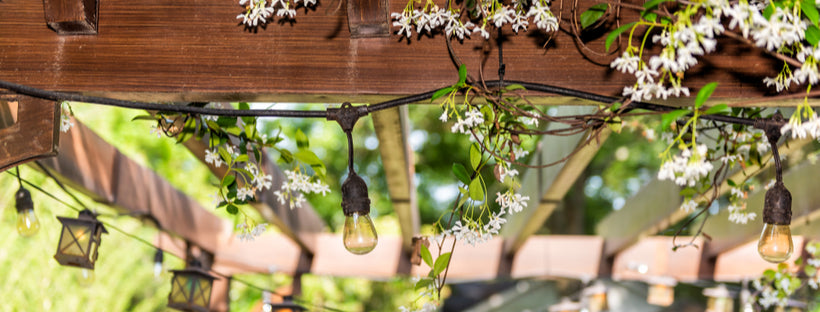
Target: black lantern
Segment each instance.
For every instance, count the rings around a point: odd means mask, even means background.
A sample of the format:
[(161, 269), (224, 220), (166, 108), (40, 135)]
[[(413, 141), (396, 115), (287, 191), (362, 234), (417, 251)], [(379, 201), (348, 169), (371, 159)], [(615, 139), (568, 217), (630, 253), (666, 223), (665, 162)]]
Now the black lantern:
[(292, 296), (284, 296), (283, 302), (279, 303), (272, 303), (263, 311), (278, 312), (296, 312), (307, 311), (306, 308), (294, 302)]
[(95, 214), (88, 210), (84, 210), (79, 213), (78, 218), (57, 217), (63, 226), (57, 251), (54, 257), (61, 265), (74, 266), (93, 270), (98, 254), (98, 249), (101, 242), (101, 234), (108, 233), (101, 222), (97, 220)]
[(172, 280), (172, 289), (168, 299), (168, 307), (184, 311), (200, 311), (205, 312), (209, 311), (210, 300), (213, 282), (215, 277), (200, 268), (198, 263), (194, 262), (191, 267), (184, 270), (172, 270), (173, 275)]

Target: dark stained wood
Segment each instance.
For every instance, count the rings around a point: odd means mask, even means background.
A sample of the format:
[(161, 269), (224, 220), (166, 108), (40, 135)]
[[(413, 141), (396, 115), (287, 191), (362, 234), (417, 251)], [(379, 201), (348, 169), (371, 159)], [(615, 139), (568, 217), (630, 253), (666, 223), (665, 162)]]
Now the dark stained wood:
[(390, 37), (389, 8), (388, 0), (346, 0), (347, 7), (348, 23), (351, 38), (363, 38), (386, 37)]
[(43, 6), (46, 22), (49, 28), (53, 29), (58, 35), (92, 35), (97, 34), (98, 12), (99, 0), (43, 0)]
[(0, 172), (12, 167), (34, 160), (57, 155), (57, 147), (59, 143), (59, 130), (60, 110), (58, 104), (52, 101), (37, 99), (26, 96), (7, 94), (0, 94), (0, 106), (6, 108), (0, 112), (4, 126), (0, 128)]
[[(321, 3), (316, 10), (300, 10), (294, 23), (276, 23), (254, 30), (245, 29), (235, 17), (243, 9), (233, 0), (147, 0), (143, 1), (109, 0), (100, 2), (99, 35), (62, 37), (42, 26), (42, 7), (37, 1), (5, 0), (0, 5), (0, 79), (47, 89), (119, 96), (132, 99), (156, 98), (166, 100), (228, 100), (330, 102), (370, 95), (398, 96), (427, 91), (453, 84), (457, 79), (456, 69), (448, 56), (443, 36), (400, 38), (395, 35), (382, 38), (352, 39), (345, 25), (347, 10), (333, 10), (334, 3)], [(508, 29), (509, 38), (504, 45), (507, 79), (524, 80), (580, 89), (606, 95), (619, 95), (624, 85), (634, 83), (634, 78), (614, 71), (607, 66), (594, 65), (578, 51), (572, 38), (563, 33), (556, 34), (545, 48), (541, 47), (549, 37), (533, 28), (514, 37)], [(716, 95), (745, 98), (761, 96), (760, 73), (772, 74), (781, 68), (774, 62), (743, 47), (727, 45), (722, 52), (727, 56), (713, 56), (703, 63), (714, 67), (696, 69), (687, 76), (687, 85), (694, 89), (710, 81), (721, 81)], [(477, 37), (462, 43), (455, 42), (455, 51), (476, 78), (481, 66), (486, 79), (497, 79), (495, 41), (487, 42)], [(408, 3), (403, 0), (392, 0), (389, 12), (399, 12)], [(603, 51), (603, 37), (599, 37), (589, 44), (592, 50)], [(580, 7), (589, 6), (594, 0), (582, 0)], [(570, 16), (571, 5), (565, 5), (564, 16)], [(753, 54), (741, 59), (730, 53)]]

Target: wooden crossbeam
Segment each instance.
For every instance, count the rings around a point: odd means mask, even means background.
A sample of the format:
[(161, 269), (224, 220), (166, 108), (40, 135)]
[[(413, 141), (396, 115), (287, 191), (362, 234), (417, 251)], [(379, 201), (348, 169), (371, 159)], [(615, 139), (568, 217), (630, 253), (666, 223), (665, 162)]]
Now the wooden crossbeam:
[(402, 245), (405, 251), (411, 250), (413, 236), (419, 233), (419, 216), (414, 177), (415, 169), (415, 163), (412, 150), (408, 142), (410, 124), (407, 113), (407, 106), (376, 112), (371, 115), (376, 134), (379, 141), (379, 148), (391, 201), (401, 227)]
[(34, 160), (56, 155), (59, 142), (60, 109), (58, 104), (52, 101), (38, 99), (20, 95), (0, 93), (0, 173), (12, 167)]
[[(591, 131), (567, 136), (543, 136), (539, 143), (539, 147), (536, 157), (531, 158), (530, 165), (536, 166), (553, 162), (560, 160), (579, 148), (577, 152), (565, 162), (553, 166), (526, 170), (522, 175), (520, 194), (530, 197), (530, 207), (508, 218), (507, 223), (502, 230), (502, 234), (505, 238), (504, 252), (511, 255), (521, 248), (530, 235), (534, 234), (549, 217), (561, 201), (577, 178), (586, 168), (589, 162), (610, 133), (608, 129), (602, 132), (600, 137), (589, 144), (584, 144)], [(557, 115), (579, 115), (592, 113), (597, 108), (591, 107), (560, 107)], [(565, 129), (566, 125), (558, 123), (548, 125), (547, 130)]]
[[(456, 81), (457, 75), (444, 42), (445, 36), (402, 38), (395, 36), (355, 40), (343, 22), (349, 10), (300, 10), (295, 23), (272, 23), (263, 28), (246, 29), (235, 17), (244, 10), (233, 1), (215, 0), (144, 0), (136, 7), (128, 0), (99, 1), (98, 36), (61, 37), (42, 25), (43, 5), (39, 1), (5, 0), (0, 5), (0, 79), (53, 90), (109, 95), (136, 100), (177, 101), (252, 101), (340, 102), (347, 101), (375, 102), (375, 97), (366, 99), (362, 97), (378, 94), (392, 96), (420, 93), (450, 85)], [(504, 51), (507, 79), (532, 81), (580, 89), (606, 95), (619, 95), (624, 85), (634, 84), (634, 77), (613, 72), (609, 67), (593, 64), (577, 49), (572, 35), (561, 32), (546, 34), (532, 32), (515, 36), (510, 29), (504, 29)], [(741, 58), (731, 55), (710, 55), (701, 63), (709, 65), (709, 69), (687, 78), (687, 85), (694, 89), (711, 81), (721, 82), (715, 96), (753, 98), (763, 95), (768, 89), (749, 87), (740, 77), (776, 76), (777, 59), (750, 53)], [(475, 37), (462, 43), (454, 42), (454, 51), (473, 74), (482, 69), (486, 80), (496, 79), (497, 66), (486, 57), (495, 58), (496, 41)], [(555, 15), (571, 16), (575, 7), (590, 7), (596, 0), (582, 0), (575, 6), (566, 6)], [(588, 48), (603, 52), (605, 39), (601, 37), (585, 43)], [(401, 12), (406, 5), (406, 1), (389, 1), (387, 12)], [(731, 41), (721, 44), (729, 51), (742, 51), (746, 46)], [(243, 57), (243, 51), (252, 51), (253, 57)]]

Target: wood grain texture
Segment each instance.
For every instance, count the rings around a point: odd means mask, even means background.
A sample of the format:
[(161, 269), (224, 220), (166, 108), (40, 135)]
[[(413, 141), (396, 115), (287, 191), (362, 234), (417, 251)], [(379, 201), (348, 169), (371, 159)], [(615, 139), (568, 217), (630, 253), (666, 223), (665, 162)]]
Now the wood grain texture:
[[(25, 96), (4, 94), (0, 94), (0, 106), (14, 105), (17, 112), (16, 122), (6, 127), (0, 129), (0, 173), (14, 166), (38, 159), (50, 157), (57, 155), (57, 146), (59, 142), (59, 106), (52, 101), (38, 99)], [(10, 115), (8, 119), (4, 116), (3, 120), (14, 120)], [(11, 114), (11, 109), (5, 111)]]
[[(99, 10), (99, 33), (95, 36), (58, 36), (42, 24), (42, 4), (21, 0), (4, 0), (0, 5), (0, 79), (47, 89), (98, 94), (115, 94), (133, 99), (141, 99), (163, 93), (166, 100), (275, 100), (283, 97), (291, 101), (323, 101), (363, 95), (406, 95), (435, 89), (454, 83), (457, 78), (455, 67), (449, 59), (443, 36), (412, 38), (410, 42), (395, 35), (383, 38), (352, 39), (346, 25), (346, 9), (334, 10), (338, 2), (321, 2), (315, 10), (300, 10), (294, 23), (276, 23), (254, 30), (245, 29), (235, 17), (242, 9), (234, 0), (146, 0), (136, 4), (132, 1), (110, 0), (101, 2)], [(548, 36), (534, 29), (516, 36), (510, 32), (504, 47), (507, 79), (525, 80), (572, 88), (608, 95), (619, 95), (624, 85), (633, 83), (635, 78), (612, 71), (608, 66), (596, 65), (580, 54), (571, 36), (558, 32), (543, 48)], [(687, 74), (690, 87), (696, 88), (710, 81), (721, 81), (716, 95), (743, 98), (761, 96), (759, 78), (776, 72), (775, 62), (731, 43)], [(495, 41), (487, 42), (477, 38), (455, 44), (455, 50), (474, 77), (482, 67), (485, 79), (497, 78)], [(590, 49), (603, 51), (603, 33), (589, 43)], [(407, 4), (403, 0), (394, 0), (389, 3), (391, 12), (398, 12)], [(592, 4), (592, 0), (582, 0), (579, 7), (584, 8)], [(564, 5), (564, 16), (570, 16), (571, 5)], [(735, 57), (738, 53), (752, 56), (742, 59)]]

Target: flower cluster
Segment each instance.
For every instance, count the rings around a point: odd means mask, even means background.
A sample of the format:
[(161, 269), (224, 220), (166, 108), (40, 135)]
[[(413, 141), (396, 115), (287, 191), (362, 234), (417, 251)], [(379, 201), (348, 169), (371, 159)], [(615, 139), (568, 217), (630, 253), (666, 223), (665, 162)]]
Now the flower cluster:
[[(548, 0), (539, 0), (528, 7), (517, 0), (508, 5), (496, 0), (478, 2), (475, 10), (463, 15), (461, 10), (455, 8), (443, 9), (429, 0), (421, 9), (414, 8), (414, 1), (410, 1), (407, 6), (401, 13), (395, 12), (391, 14), (393, 21), (393, 26), (398, 28), (396, 33), (409, 39), (414, 33), (421, 34), (433, 34), (442, 31), (449, 39), (454, 37), (460, 40), (467, 38), (476, 33), (486, 40), (490, 37), (489, 27), (501, 28), (508, 24), (517, 34), (520, 30), (527, 31), (531, 17), (537, 28), (549, 32), (558, 30), (558, 19), (551, 13)], [(472, 16), (474, 20), (466, 20), (461, 16)]]
[[(812, 112), (808, 120), (802, 122), (800, 116), (793, 116), (788, 123), (781, 128), (781, 133), (784, 134), (791, 132), (791, 137), (797, 139), (795, 138), (803, 139), (809, 137), (813, 139), (817, 139), (820, 138), (820, 118), (818, 118), (817, 114)], [(809, 106), (808, 109), (812, 109)]]
[(462, 119), (458, 114), (456, 118), (456, 122), (451, 128), (451, 132), (456, 133), (471, 134), (470, 129), (484, 123), (483, 114), (479, 110), (475, 109), (469, 109), (465, 114), (465, 118)]
[(680, 155), (676, 155), (671, 159), (664, 162), (659, 170), (658, 175), (658, 180), (673, 180), (677, 185), (693, 187), (699, 181), (703, 178), (707, 177), (714, 166), (708, 160), (706, 156), (708, 149), (705, 145), (698, 145), (695, 149), (694, 155), (689, 148), (684, 148)]
[(255, 27), (263, 25), (271, 21), (274, 15), (283, 19), (293, 20), (296, 16), (296, 12), (295, 8), (300, 5), (307, 7), (312, 7), (316, 5), (316, 0), (273, 0), (270, 4), (265, 0), (240, 0), (238, 4), (245, 8), (245, 12), (237, 16), (237, 19), (241, 19), (243, 24), (249, 27)]
[(266, 229), (268, 223), (262, 223), (257, 225), (253, 227), (249, 226), (246, 221), (240, 224), (238, 224), (236, 228), (239, 233), (237, 236), (242, 241), (253, 241), (255, 238), (260, 236)]
[(329, 186), (320, 180), (311, 177), (303, 173), (298, 167), (296, 170), (285, 170), (284, 172), (287, 178), (287, 182), (283, 183), (280, 189), (274, 192), (280, 204), (285, 205), (287, 203), (292, 210), (294, 206), (301, 207), (301, 204), (306, 200), (303, 194), (315, 193), (325, 195), (330, 191)]

